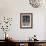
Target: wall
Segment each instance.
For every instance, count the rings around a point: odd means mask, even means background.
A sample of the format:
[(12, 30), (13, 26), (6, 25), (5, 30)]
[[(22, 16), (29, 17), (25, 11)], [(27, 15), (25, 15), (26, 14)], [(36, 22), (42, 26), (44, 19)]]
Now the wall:
[[(44, 22), (45, 18), (46, 12), (45, 14), (46, 10), (45, 6), (38, 8), (34, 8), (30, 5), (28, 0), (0, 0), (0, 19), (4, 17), (4, 16), (8, 17), (12, 17), (13, 18), (12, 22), (12, 26), (10, 27), (10, 31), (7, 32), (11, 35), (9, 36), (16, 40), (28, 40), (30, 36), (31, 38), (35, 33), (37, 37), (37, 39), (42, 40), (46, 40), (45, 36), (46, 32), (45, 34), (46, 30), (45, 32), (46, 28), (45, 29), (46, 25), (45, 27), (45, 20)], [(31, 29), (20, 29), (20, 13), (33, 13), (33, 28)], [(0, 38), (0, 39), (4, 39), (3, 35), (1, 34), (2, 33), (4, 34), (3, 31), (0, 31), (0, 34), (1, 35), (3, 36), (0, 36)]]

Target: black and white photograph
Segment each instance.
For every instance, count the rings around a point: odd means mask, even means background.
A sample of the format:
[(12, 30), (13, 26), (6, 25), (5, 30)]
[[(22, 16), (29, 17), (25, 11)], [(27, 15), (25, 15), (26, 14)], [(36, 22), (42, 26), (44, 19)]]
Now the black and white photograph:
[(0, 0), (0, 46), (46, 46), (46, 0)]
[(32, 28), (32, 22), (33, 16), (32, 18), (33, 14), (31, 13), (20, 13), (20, 28)]

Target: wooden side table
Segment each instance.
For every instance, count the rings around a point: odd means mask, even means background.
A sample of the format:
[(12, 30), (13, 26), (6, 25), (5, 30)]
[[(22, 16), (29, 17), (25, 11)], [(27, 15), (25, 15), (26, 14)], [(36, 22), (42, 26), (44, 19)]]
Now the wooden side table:
[(28, 43), (24, 43), (26, 42), (22, 43), (16, 43), (16, 46), (28, 46)]

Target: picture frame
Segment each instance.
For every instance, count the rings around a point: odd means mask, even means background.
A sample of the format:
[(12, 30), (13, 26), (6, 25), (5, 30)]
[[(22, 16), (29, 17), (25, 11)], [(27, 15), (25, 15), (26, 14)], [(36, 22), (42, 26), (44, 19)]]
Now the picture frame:
[(20, 13), (20, 28), (28, 29), (29, 27), (31, 29), (33, 26), (33, 14), (31, 13)]

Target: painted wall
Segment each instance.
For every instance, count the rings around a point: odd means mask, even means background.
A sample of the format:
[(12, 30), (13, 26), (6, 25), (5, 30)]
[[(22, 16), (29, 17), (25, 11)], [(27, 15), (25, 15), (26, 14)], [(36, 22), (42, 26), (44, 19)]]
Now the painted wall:
[[(11, 34), (9, 36), (16, 40), (28, 40), (30, 38), (28, 37), (33, 37), (34, 33), (37, 37), (37, 39), (42, 40), (46, 40), (45, 36), (46, 37), (45, 33), (46, 35), (45, 31), (46, 33), (46, 29), (45, 26), (46, 28), (45, 24), (45, 20), (46, 10), (45, 5), (42, 7), (38, 8), (34, 8), (29, 4), (29, 0), (0, 0), (0, 20), (4, 20), (2, 19), (5, 15), (5, 17), (12, 17), (13, 19), (12, 20), (12, 24), (10, 28), (10, 31), (8, 31), (8, 34)], [(20, 29), (20, 13), (33, 13), (33, 28), (31, 29)], [(0, 28), (0, 36), (1, 34), (0, 39), (4, 39), (4, 35), (3, 37), (4, 34), (2, 30)]]

